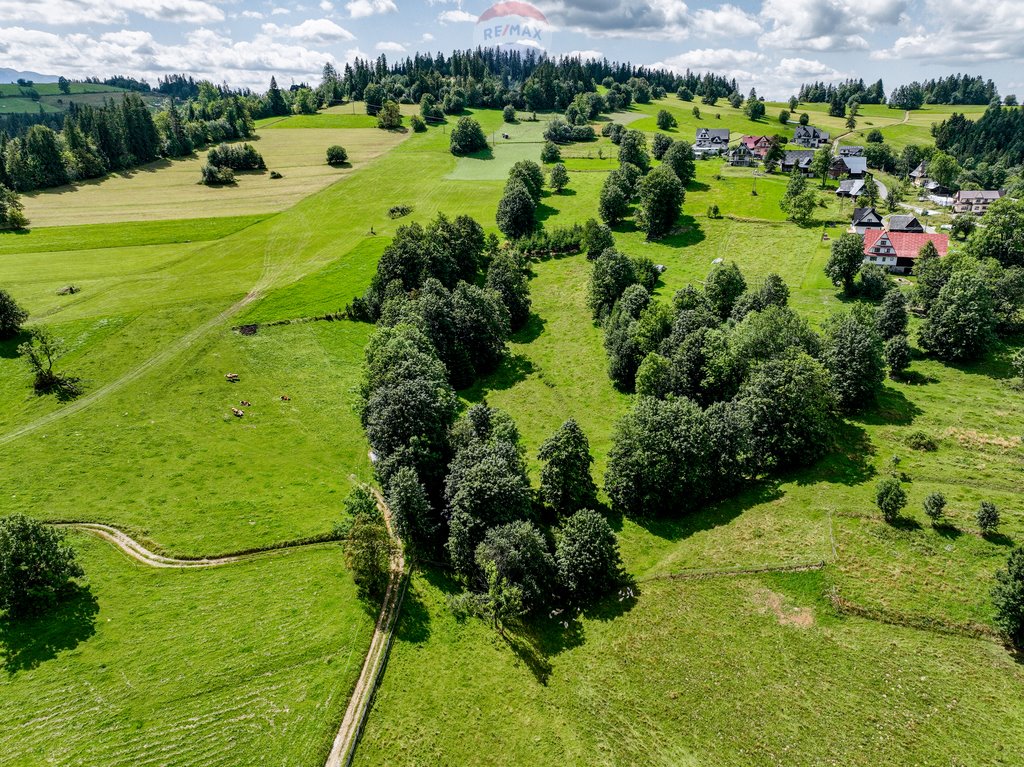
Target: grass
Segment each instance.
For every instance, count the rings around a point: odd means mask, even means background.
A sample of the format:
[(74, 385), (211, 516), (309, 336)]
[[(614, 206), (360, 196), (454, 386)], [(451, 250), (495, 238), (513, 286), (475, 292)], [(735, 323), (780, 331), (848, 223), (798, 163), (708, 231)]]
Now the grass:
[[(360, 764), (480, 764), (494, 759), (533, 764), (940, 764), (1012, 764), (1024, 759), (1021, 667), (994, 642), (837, 615), (828, 594), (914, 625), (993, 627), (987, 596), (994, 570), (1024, 535), (1018, 497), (1024, 406), (1009, 380), (1008, 347), (982, 363), (958, 368), (915, 356), (907, 380), (886, 382), (881, 399), (837, 434), (837, 451), (814, 467), (775, 479), (686, 518), (612, 520), (640, 600), (608, 603), (562, 625), (543, 622), (506, 643), (479, 621), (457, 622), (443, 602), (454, 586), (438, 571), (419, 572), (413, 580), (391, 662), (357, 755)], [(282, 324), (243, 337), (231, 327), (333, 313), (364, 290), (389, 239), (401, 224), (465, 212), (494, 232), (494, 211), (512, 161), (539, 157), (542, 122), (505, 126), (496, 110), (475, 112), (486, 133), (510, 133), (484, 156), (456, 159), (447, 152), (450, 124), (399, 140), (379, 129), (260, 127), (264, 156), (304, 156), (317, 173), (324, 146), (365, 136), (364, 158), (332, 184), (318, 176), (272, 208), (242, 180), (229, 207), (192, 202), (195, 184), (177, 184), (174, 166), (70, 193), (46, 192), (30, 201), (72, 223), (104, 211), (108, 222), (148, 212), (145, 196), (163, 188), (177, 200), (178, 219), (36, 228), (28, 234), (0, 236), (0, 283), (69, 345), (62, 363), (96, 392), (166, 349), (178, 350), (90, 406), (0, 447), (0, 461), (17, 468), (0, 482), (5, 507), (48, 519), (73, 517), (122, 525), (164, 552), (196, 555), (267, 545), (331, 530), (353, 476), (370, 478), (365, 439), (354, 410), (362, 349), (372, 327), (347, 321)], [(92, 539), (77, 539), (100, 607), (94, 632), (8, 680), (2, 748), (20, 763), (130, 763), (145, 742), (168, 764), (227, 763), (222, 742), (238, 748), (232, 762), (319, 763), (355, 673), (327, 665), (328, 644), (361, 656), (369, 624), (332, 549), (285, 554), (234, 568), (183, 574), (141, 572)], [(660, 300), (705, 278), (715, 258), (737, 261), (751, 284), (776, 271), (790, 287), (792, 305), (816, 326), (848, 303), (823, 275), (833, 223), (850, 215), (828, 192), (809, 227), (788, 223), (777, 206), (787, 180), (711, 162), (700, 162), (675, 233), (649, 243), (628, 219), (614, 231), (619, 248), (667, 266), (656, 291)], [(590, 266), (583, 255), (531, 263), (533, 315), (499, 370), (460, 395), (466, 404), (485, 399), (516, 417), (535, 483), (538, 445), (571, 415), (588, 433), (600, 485), (616, 421), (632, 402), (607, 379), (601, 333), (585, 308)], [(591, 218), (615, 147), (604, 140), (564, 148), (571, 184), (564, 195), (545, 194), (539, 214), (549, 228)], [(66, 405), (34, 396), (13, 341), (0, 344), (0, 437)], [(873, 485), (894, 454), (911, 478), (905, 522), (889, 528), (874, 510)], [(822, 571), (696, 581), (663, 578), (700, 570), (826, 561)], [(1004, 513), (1001, 535), (984, 540), (973, 531), (973, 512), (982, 499), (993, 499)], [(72, 682), (89, 692), (63, 704), (71, 737), (52, 737), (46, 707)], [(934, 489), (950, 498), (949, 527), (932, 528), (920, 503)], [(180, 348), (174, 344), (252, 291), (253, 300)], [(766, 132), (729, 107), (715, 107), (735, 132)], [(906, 438), (921, 429), (938, 441), (936, 452), (914, 452)], [(119, 659), (130, 684), (159, 692), (139, 701), (113, 673)], [(627, 113), (641, 129), (660, 104)], [(239, 701), (254, 715), (211, 717)], [(348, 105), (309, 119), (349, 120)], [(411, 216), (392, 221), (388, 207), (411, 204)], [(251, 402), (241, 420), (228, 415), (242, 398)], [(262, 651), (274, 664), (241, 668)], [(72, 297), (55, 296), (68, 282), (84, 287)], [(293, 603), (294, 583), (309, 597)], [(713, 203), (725, 217), (706, 218)]]
[(138, 566), (108, 544), (79, 533), (71, 538), (89, 576), (85, 587), (55, 613), (22, 624), (0, 621), (0, 747), (5, 765), (80, 764), (126, 765), (153, 762), (168, 765), (234, 765), (264, 761), (284, 766), (322, 763), (359, 671), (374, 620), (357, 599), (337, 545), (310, 548), (210, 570), (159, 570)]
[[(164, 219), (203, 218), (214, 216), (235, 216), (277, 212), (290, 207), (303, 198), (362, 167), (401, 140), (404, 134), (367, 130), (284, 130), (268, 131), (253, 142), (266, 161), (268, 171), (238, 173), (236, 186), (210, 187), (198, 183), (205, 153), (181, 160), (161, 160), (132, 171), (112, 175), (102, 179), (24, 195), (25, 213), (34, 226), (50, 226)], [(349, 152), (350, 163), (340, 169), (327, 165), (324, 158), (326, 148), (333, 144), (343, 144)], [(283, 174), (282, 179), (269, 179), (269, 170)]]

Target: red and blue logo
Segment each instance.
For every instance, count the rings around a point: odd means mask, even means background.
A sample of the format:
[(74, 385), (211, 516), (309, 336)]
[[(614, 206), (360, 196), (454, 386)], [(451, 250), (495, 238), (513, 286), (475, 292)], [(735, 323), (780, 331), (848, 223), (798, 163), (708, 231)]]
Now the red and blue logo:
[(550, 48), (552, 27), (542, 12), (531, 4), (517, 0), (506, 0), (490, 7), (479, 16), (474, 31), (474, 43), (480, 47), (500, 48), (514, 46), (541, 52)]

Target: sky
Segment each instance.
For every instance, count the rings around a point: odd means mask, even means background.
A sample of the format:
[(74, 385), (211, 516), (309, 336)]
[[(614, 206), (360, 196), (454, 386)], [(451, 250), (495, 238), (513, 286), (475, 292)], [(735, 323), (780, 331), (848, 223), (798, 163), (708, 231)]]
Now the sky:
[[(755, 86), (763, 97), (782, 99), (795, 92), (801, 82), (861, 77), (870, 83), (882, 77), (887, 92), (900, 83), (963, 72), (994, 79), (1001, 93), (1024, 93), (1024, 0), (738, 0), (724, 4), (681, 0), (533, 0), (547, 20), (542, 45), (554, 55), (575, 53), (679, 70), (710, 70), (736, 78), (744, 92)], [(177, 72), (263, 91), (273, 74), (283, 87), (295, 82), (316, 83), (326, 60), (340, 66), (356, 57), (375, 58), (383, 52), (390, 60), (416, 51), (445, 52), (474, 46), (479, 39), (478, 18), (495, 0), (305, 0), (298, 2), (263, 0), (0, 0), (0, 67), (70, 77), (125, 75), (145, 78), (155, 86), (158, 75)]]

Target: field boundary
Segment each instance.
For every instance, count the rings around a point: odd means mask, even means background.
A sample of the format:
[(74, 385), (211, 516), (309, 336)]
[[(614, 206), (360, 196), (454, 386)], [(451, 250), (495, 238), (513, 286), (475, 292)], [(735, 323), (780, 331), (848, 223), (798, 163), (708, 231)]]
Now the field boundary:
[(649, 575), (639, 579), (640, 582), (646, 582), (664, 580), (684, 580), (751, 575), (779, 572), (797, 572), (817, 570), (823, 569), (828, 563), (824, 560), (810, 561), (778, 564), (772, 565), (760, 565), (740, 567), (701, 569), (694, 568), (674, 573)]
[(829, 601), (840, 615), (858, 617), (886, 624), (943, 634), (993, 641), (1003, 644), (1002, 635), (994, 629), (982, 624), (951, 621), (925, 615), (916, 615), (880, 607), (871, 607), (859, 604), (840, 596), (837, 588), (833, 587), (827, 594)]

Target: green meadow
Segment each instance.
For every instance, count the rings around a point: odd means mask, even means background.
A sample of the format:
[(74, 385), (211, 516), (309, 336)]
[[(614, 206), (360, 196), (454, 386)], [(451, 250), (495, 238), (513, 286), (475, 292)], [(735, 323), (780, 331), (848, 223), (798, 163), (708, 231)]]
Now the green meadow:
[[(916, 355), (905, 381), (887, 381), (878, 404), (847, 424), (826, 460), (683, 518), (669, 510), (656, 522), (612, 518), (636, 595), (500, 637), (479, 620), (457, 621), (444, 601), (457, 587), (437, 568), (414, 573), (390, 659), (354, 761), (358, 764), (545, 764), (786, 765), (1020, 764), (1024, 759), (1024, 669), (995, 639), (988, 595), (994, 571), (1024, 536), (1021, 508), (1024, 408), (1003, 347), (984, 362), (956, 368)], [(206, 200), (194, 159), (26, 198), (29, 234), (0, 234), (0, 284), (68, 346), (58, 366), (84, 378), (85, 396), (72, 404), (35, 396), (15, 342), (0, 343), (0, 451), (2, 508), (48, 519), (116, 524), (163, 553), (197, 557), (265, 547), (329, 533), (343, 517), (342, 500), (354, 481), (372, 481), (366, 441), (354, 408), (368, 324), (310, 319), (337, 312), (366, 287), (396, 227), (444, 213), (472, 215), (490, 232), (507, 170), (518, 159), (538, 159), (545, 120), (506, 125), (496, 110), (475, 113), (495, 146), (479, 156), (456, 159), (448, 151), (449, 121), (422, 134), (382, 132), (349, 106), (261, 123), (257, 147), (285, 179), (254, 175)], [(12, 764), (313, 764), (323, 762), (371, 636), (372, 612), (359, 601), (337, 545), (314, 546), (213, 569), (166, 571), (138, 567), (103, 541), (74, 534), (88, 577), (69, 607), (22, 630), (0, 628), (0, 750)], [(828, 191), (807, 227), (787, 222), (778, 206), (787, 179), (701, 160), (676, 229), (661, 242), (647, 242), (629, 219), (614, 231), (619, 248), (666, 266), (656, 290), (660, 300), (705, 277), (716, 259), (737, 262), (751, 285), (775, 271), (791, 289), (790, 303), (816, 326), (848, 304), (823, 274), (831, 236), (843, 230), (850, 214)], [(537, 483), (537, 448), (567, 417), (575, 417), (589, 438), (600, 486), (616, 421), (632, 404), (608, 379), (601, 335), (586, 306), (590, 263), (576, 255), (531, 263), (532, 316), (497, 372), (460, 394), (466, 405), (484, 400), (514, 415)], [(568, 226), (595, 215), (603, 177), (615, 166), (615, 145), (601, 139), (563, 149), (571, 180), (565, 194), (545, 194), (540, 212), (545, 227)], [(775, 105), (756, 123), (726, 105), (694, 107), (672, 97), (611, 118), (652, 133), (658, 108), (672, 110), (680, 124), (670, 135), (691, 140), (696, 127), (726, 127), (736, 135), (780, 132)], [(904, 524), (885, 526), (874, 507), (874, 483), (894, 454), (911, 479)], [(910, 114), (865, 107), (863, 121), (923, 143), (938, 110)], [(1004, 517), (1000, 535), (981, 538), (972, 518), (981, 500), (996, 501)], [(920, 509), (925, 494), (945, 492), (951, 525), (935, 529)], [(348, 146), (353, 166), (335, 171), (322, 163), (331, 143)], [(834, 137), (846, 129), (818, 105), (801, 105)], [(729, 569), (814, 566), (786, 574), (728, 575)], [(935, 452), (912, 450), (907, 438), (920, 430), (936, 440)], [(409, 216), (391, 220), (388, 207), (411, 205)]]

